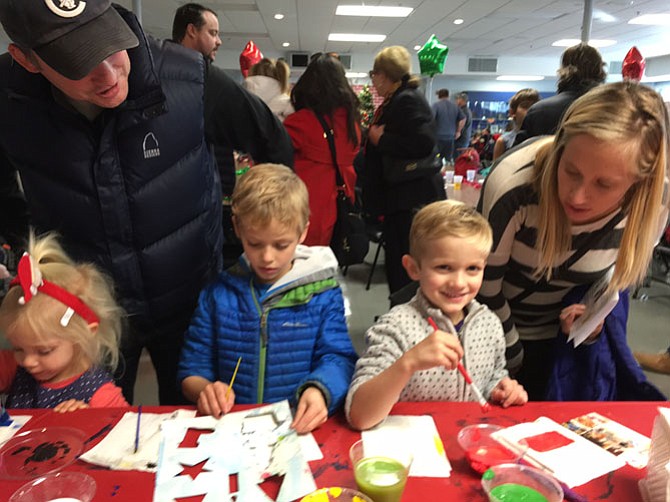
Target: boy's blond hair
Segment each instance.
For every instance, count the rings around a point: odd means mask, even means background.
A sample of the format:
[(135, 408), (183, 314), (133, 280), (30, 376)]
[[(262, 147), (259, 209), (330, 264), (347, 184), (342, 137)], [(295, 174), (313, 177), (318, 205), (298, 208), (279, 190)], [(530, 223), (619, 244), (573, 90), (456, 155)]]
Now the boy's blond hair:
[(232, 211), (236, 225), (241, 226), (247, 225), (265, 227), (273, 220), (289, 228), (294, 228), (300, 235), (305, 229), (309, 220), (309, 206), (307, 189), (303, 181), (288, 167), (278, 164), (260, 164), (253, 167), (238, 180), (232, 195)]
[(410, 255), (419, 263), (430, 241), (445, 237), (451, 237), (474, 240), (476, 248), (488, 256), (492, 247), (493, 241), (492, 231), (488, 221), (472, 207), (461, 202), (450, 200), (444, 200), (431, 203), (420, 210), (413, 219), (410, 232)]
[(17, 329), (29, 329), (38, 339), (54, 336), (68, 341), (79, 347), (81, 353), (91, 365), (106, 367), (112, 370), (117, 366), (119, 355), (118, 346), (122, 328), (123, 311), (114, 300), (112, 282), (92, 264), (77, 263), (70, 259), (60, 245), (54, 233), (37, 238), (31, 235), (28, 251), (37, 264), (43, 278), (59, 286), (80, 299), (95, 313), (99, 320), (97, 330), (89, 328), (88, 322), (78, 315), (74, 315), (65, 328), (60, 322), (67, 307), (63, 303), (44, 293), (39, 293), (23, 305), (19, 300), (24, 294), (20, 286), (11, 287), (0, 307), (0, 329), (7, 334)]

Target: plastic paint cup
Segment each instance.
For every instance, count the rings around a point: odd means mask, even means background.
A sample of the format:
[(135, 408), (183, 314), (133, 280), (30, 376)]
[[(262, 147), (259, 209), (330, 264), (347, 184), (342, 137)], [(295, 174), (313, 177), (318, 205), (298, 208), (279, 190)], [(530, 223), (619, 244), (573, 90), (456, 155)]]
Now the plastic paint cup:
[(454, 190), (461, 190), (461, 188), (463, 180), (463, 176), (461, 175), (454, 175)]
[(492, 467), (483, 474), (481, 484), (491, 502), (513, 501), (536, 502), (564, 502), (564, 493), (558, 482), (551, 476), (537, 469), (528, 466), (517, 464), (503, 464)]
[(468, 169), (466, 172), (466, 178), (468, 182), (474, 182), (475, 180), (476, 172), (478, 172), (474, 169)]
[(412, 454), (395, 447), (389, 447), (388, 452), (377, 452), (369, 456), (365, 454), (363, 440), (359, 440), (350, 447), (350, 456), (358, 489), (376, 502), (400, 502), (407, 480), (412, 459)]
[(506, 483), (494, 487), (489, 493), (491, 500), (500, 501), (547, 502), (548, 502), (547, 498), (536, 490), (522, 485), (511, 483)]
[(452, 170), (446, 170), (444, 173), (444, 177), (445, 183), (449, 184), (453, 184), (454, 182), (454, 178), (455, 172)]
[(457, 441), (465, 452), (465, 456), (473, 470), (479, 473), (483, 473), (492, 466), (505, 463), (514, 463), (521, 457), (521, 453), (515, 452), (509, 449), (494, 439), (491, 434), (502, 429), (502, 427), (491, 424), (477, 424), (463, 427), (457, 435)]

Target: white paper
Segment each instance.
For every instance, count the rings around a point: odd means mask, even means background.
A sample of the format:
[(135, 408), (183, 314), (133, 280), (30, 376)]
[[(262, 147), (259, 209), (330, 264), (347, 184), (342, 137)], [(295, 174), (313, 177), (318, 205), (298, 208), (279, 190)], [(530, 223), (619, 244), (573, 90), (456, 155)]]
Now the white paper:
[(0, 447), (2, 446), (18, 432), (32, 417), (25, 415), (10, 415), (12, 423), (6, 426), (0, 426)]
[(143, 412), (140, 421), (140, 432), (139, 447), (137, 453), (134, 452), (137, 422), (137, 412), (127, 412), (101, 442), (83, 454), (79, 458), (90, 463), (118, 470), (136, 470), (148, 472), (156, 472), (157, 467), (159, 447), (161, 438), (159, 433), (161, 424), (168, 420), (194, 417), (196, 412), (192, 410), (176, 410), (175, 412), (163, 414), (147, 413)]
[(624, 460), (612, 454), (588, 440), (581, 437), (554, 421), (546, 417), (541, 417), (533, 422), (523, 423), (503, 429), (492, 434), (493, 438), (502, 442), (507, 446), (517, 451), (524, 451), (518, 445), (518, 441), (546, 433), (555, 432), (567, 438), (570, 442), (564, 446), (558, 447), (549, 451), (537, 451), (529, 447), (523, 458), (529, 463), (541, 469), (546, 470), (570, 487), (579, 486), (626, 465)]
[[(238, 474), (238, 492), (232, 494), (238, 502), (257, 502), (269, 499), (258, 485), (271, 476), (283, 474), (284, 478), (277, 501), (284, 502), (299, 499), (317, 489), (313, 477), (300, 446), (305, 442), (310, 443), (310, 439), (300, 438), (290, 427), (292, 417), (288, 401), (281, 402), (246, 411), (227, 414), (219, 419), (204, 417), (175, 420), (163, 423), (161, 430), (161, 442), (154, 494), (154, 502), (170, 502), (178, 498), (196, 495), (205, 495), (205, 501), (228, 500), (229, 474)], [(200, 434), (196, 448), (178, 448), (190, 428), (212, 430), (209, 434)], [(182, 475), (183, 466), (196, 465), (205, 462), (200, 473), (193, 479), (187, 475)], [(315, 446), (319, 457), (323, 457), (312, 436), (310, 447), (313, 456)], [(220, 484), (226, 484), (224, 491)]]
[(389, 445), (396, 445), (400, 448), (409, 449), (413, 455), (413, 459), (409, 475), (417, 477), (449, 477), (451, 472), (451, 466), (446, 456), (443, 444), (438, 432), (433, 418), (426, 415), (420, 416), (389, 415), (381, 424), (370, 430), (361, 432), (366, 455), (372, 454), (376, 451), (389, 452)]
[(611, 267), (605, 275), (591, 286), (585, 294), (581, 302), (586, 307), (585, 313), (575, 320), (570, 331), (568, 342), (572, 341), (574, 348), (583, 343), (614, 308), (618, 302), (619, 298), (618, 292), (614, 292), (609, 294), (605, 294), (607, 288), (613, 276), (613, 267)]
[(562, 424), (565, 427), (586, 439), (607, 450), (614, 455), (619, 455), (623, 460), (634, 468), (641, 469), (647, 466), (651, 442), (650, 438), (643, 435), (631, 429), (596, 412), (592, 412), (581, 416), (573, 418)]

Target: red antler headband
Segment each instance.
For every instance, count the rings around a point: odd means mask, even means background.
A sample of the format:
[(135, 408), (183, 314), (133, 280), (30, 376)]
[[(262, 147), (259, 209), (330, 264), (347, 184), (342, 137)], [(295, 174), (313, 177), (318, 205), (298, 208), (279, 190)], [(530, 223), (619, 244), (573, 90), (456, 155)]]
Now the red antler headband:
[(19, 304), (27, 304), (39, 291), (55, 299), (68, 307), (60, 322), (63, 327), (67, 327), (74, 313), (78, 314), (89, 324), (99, 322), (99, 318), (81, 299), (55, 284), (42, 278), (42, 275), (34, 259), (26, 252), (19, 261), (17, 272), (17, 276), (11, 281), (10, 286), (20, 285), (24, 294), (19, 300)]

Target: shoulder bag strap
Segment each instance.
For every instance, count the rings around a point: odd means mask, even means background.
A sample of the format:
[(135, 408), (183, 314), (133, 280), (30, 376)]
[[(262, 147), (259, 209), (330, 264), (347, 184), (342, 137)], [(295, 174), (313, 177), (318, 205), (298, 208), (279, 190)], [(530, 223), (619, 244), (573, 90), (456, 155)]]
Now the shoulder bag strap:
[(345, 185), (344, 181), (339, 169), (336, 156), (336, 151), (333, 133), (332, 129), (328, 125), (323, 117), (318, 113), (314, 112), (322, 127), (324, 131), (324, 136), (328, 142), (332, 158), (333, 165), (335, 169), (336, 175), (336, 183), (338, 187), (344, 189)]

